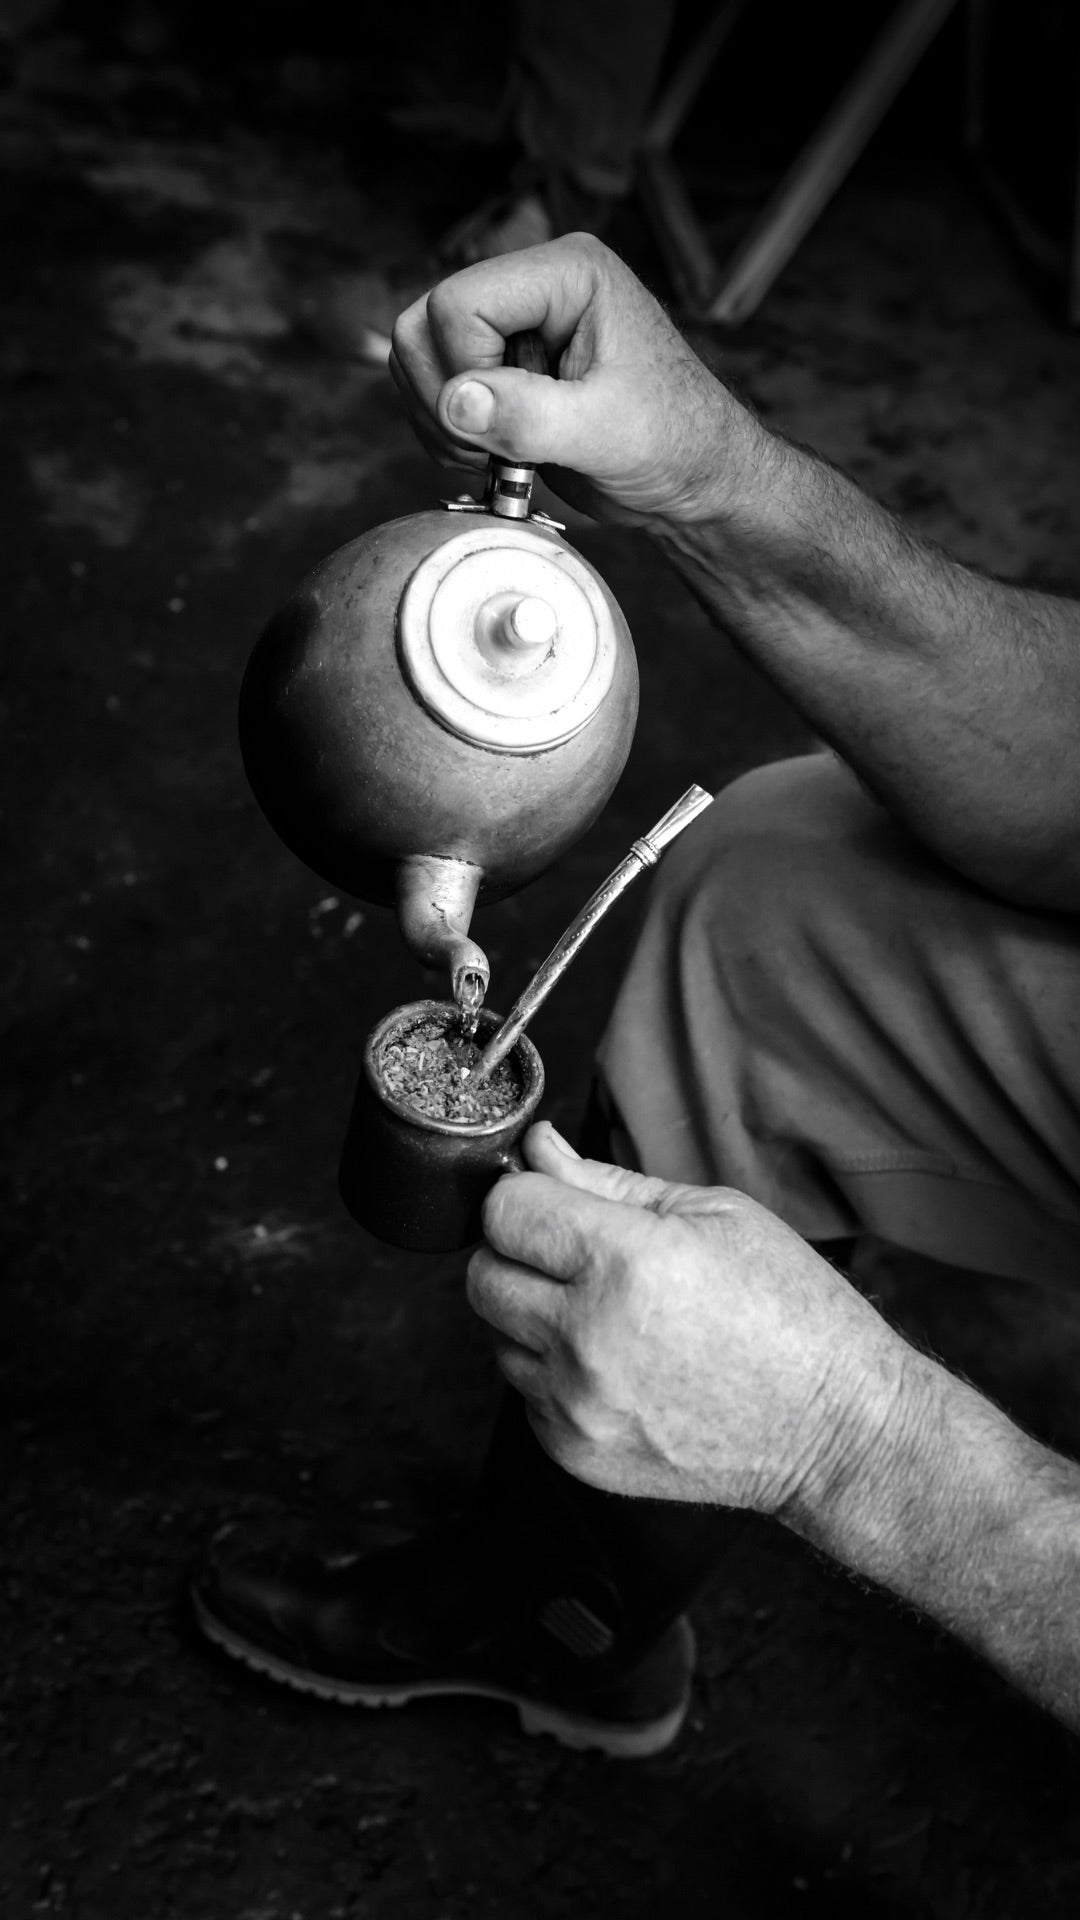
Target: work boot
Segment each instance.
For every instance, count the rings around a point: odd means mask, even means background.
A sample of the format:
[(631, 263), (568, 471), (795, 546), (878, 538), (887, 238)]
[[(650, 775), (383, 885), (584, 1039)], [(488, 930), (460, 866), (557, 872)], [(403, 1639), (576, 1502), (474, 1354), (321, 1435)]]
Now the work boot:
[(546, 1456), (529, 1427), (522, 1400), (507, 1392), (472, 1501), (460, 1519), (420, 1537), (385, 1546), (385, 1529), (361, 1551), (335, 1558), (229, 1533), (212, 1546), (192, 1584), (195, 1619), (208, 1638), (229, 1654), (276, 1681), (339, 1703), (390, 1707), (434, 1695), (470, 1695), (513, 1703), (525, 1732), (546, 1733), (571, 1746), (631, 1759), (658, 1753), (675, 1741), (688, 1710), (695, 1644), (685, 1611), (716, 1566), (737, 1550), (744, 1517), (721, 1510), (621, 1498), (575, 1481)]
[(551, 1735), (564, 1745), (621, 1758), (642, 1758), (661, 1752), (677, 1737), (688, 1709), (695, 1648), (690, 1626), (682, 1614), (650, 1634), (629, 1618), (615, 1587), (587, 1564), (551, 1557), (538, 1566), (472, 1516), (429, 1536), (340, 1559), (226, 1538), (211, 1549), (191, 1586), (196, 1621), (211, 1642), (265, 1676), (325, 1700), (374, 1708), (447, 1695), (475, 1696), (515, 1705), (524, 1732)]

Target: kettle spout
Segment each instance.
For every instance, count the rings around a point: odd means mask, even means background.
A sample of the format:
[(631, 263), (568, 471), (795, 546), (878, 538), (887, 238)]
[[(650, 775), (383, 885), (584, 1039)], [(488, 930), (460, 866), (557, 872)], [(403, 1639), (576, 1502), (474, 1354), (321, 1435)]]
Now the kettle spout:
[(413, 855), (402, 861), (397, 871), (397, 913), (400, 930), (410, 952), (425, 965), (447, 969), (450, 973), (453, 997), (468, 1020), (479, 1010), (487, 990), (491, 968), (483, 951), (467, 934), (482, 876), (482, 869), (468, 861), (432, 855)]

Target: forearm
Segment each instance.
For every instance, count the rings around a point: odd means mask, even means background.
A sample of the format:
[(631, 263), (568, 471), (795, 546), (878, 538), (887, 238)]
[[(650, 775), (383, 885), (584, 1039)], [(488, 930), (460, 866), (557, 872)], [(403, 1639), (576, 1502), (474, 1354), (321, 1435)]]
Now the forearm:
[(658, 541), (708, 610), (923, 844), (968, 877), (1020, 902), (1068, 908), (1080, 905), (1080, 753), (1080, 609), (1070, 602), (989, 581), (921, 542), (845, 477), (815, 457), (768, 434), (740, 412), (737, 484), (708, 519), (653, 522)]
[(1074, 1729), (1080, 1732), (1080, 1468), (1022, 1434), (996, 1407), (931, 1361), (913, 1354), (903, 1390), (864, 1470), (789, 1519), (794, 1528), (853, 1571), (891, 1590), (963, 1639), (1016, 1685)]

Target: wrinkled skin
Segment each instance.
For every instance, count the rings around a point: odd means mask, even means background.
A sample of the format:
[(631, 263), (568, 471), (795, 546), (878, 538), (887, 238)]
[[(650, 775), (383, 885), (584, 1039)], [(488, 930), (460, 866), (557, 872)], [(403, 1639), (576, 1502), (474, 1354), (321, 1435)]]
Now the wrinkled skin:
[[(659, 305), (618, 257), (590, 235), (579, 234), (465, 269), (441, 283), (398, 317), (390, 366), (422, 443), (443, 465), (483, 470), (490, 452), (544, 467), (546, 478), (570, 503), (602, 519), (695, 521), (722, 511), (759, 468), (768, 441), (753, 419), (693, 353)], [(525, 328), (540, 331), (559, 377), (547, 380), (502, 365), (506, 337)]]
[(468, 1278), (470, 1304), (495, 1332), (499, 1368), (528, 1404), (533, 1429), (549, 1453), (575, 1476), (617, 1493), (745, 1507), (782, 1515), (814, 1507), (860, 1471), (889, 1417), (903, 1369), (905, 1346), (837, 1272), (782, 1222), (740, 1192), (669, 1183), (577, 1157), (547, 1123), (532, 1128), (524, 1149), (531, 1173), (505, 1177), (489, 1196), (485, 1212), (486, 1244), (471, 1257)]

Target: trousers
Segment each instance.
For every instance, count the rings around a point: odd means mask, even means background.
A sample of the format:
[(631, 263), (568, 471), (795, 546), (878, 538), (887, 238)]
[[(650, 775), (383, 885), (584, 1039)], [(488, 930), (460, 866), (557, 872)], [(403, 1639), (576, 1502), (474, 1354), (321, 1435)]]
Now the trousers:
[(1080, 1281), (1080, 920), (1010, 906), (960, 879), (915, 842), (831, 755), (819, 754), (762, 768), (734, 783), (666, 855), (599, 1054), (600, 1075), (629, 1133), (637, 1165), (663, 1178), (736, 1187), (776, 1212), (807, 1239), (820, 1241), (869, 1233), (950, 1264), (1037, 1282)]
[[(615, 1134), (607, 1155), (667, 1179), (739, 1187), (817, 1243), (867, 1234), (976, 1272), (1068, 1284), (1080, 1281), (1080, 921), (1008, 905), (958, 877), (913, 840), (831, 755), (818, 754), (761, 768), (733, 783), (663, 858), (597, 1059), (603, 1102)], [(680, 1612), (730, 1547), (736, 1520), (730, 1513), (618, 1498), (575, 1482), (544, 1455), (511, 1395), (496, 1428), (482, 1483), (488, 1496), (528, 1504), (538, 1538), (580, 1541), (646, 1633)]]

